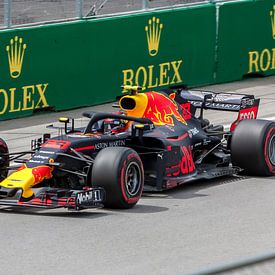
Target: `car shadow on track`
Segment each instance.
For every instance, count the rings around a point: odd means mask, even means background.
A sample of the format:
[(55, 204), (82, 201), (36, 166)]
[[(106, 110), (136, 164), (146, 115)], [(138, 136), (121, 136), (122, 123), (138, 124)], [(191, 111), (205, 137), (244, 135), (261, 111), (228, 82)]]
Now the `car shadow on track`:
[(14, 207), (6, 207), (0, 209), (0, 213), (11, 214), (23, 215), (38, 216), (56, 217), (69, 218), (87, 218), (92, 219), (99, 218), (113, 214), (101, 210), (100, 212), (97, 210), (87, 210), (76, 212), (69, 211), (65, 209), (56, 211), (57, 210), (49, 210), (25, 209), (21, 209)]
[(249, 177), (237, 175), (235, 176), (227, 176), (209, 180), (200, 180), (184, 184), (173, 189), (167, 190), (162, 192), (148, 193), (147, 192), (143, 194), (143, 198), (146, 199), (150, 198), (151, 199), (155, 198), (174, 199), (190, 199), (204, 197), (209, 195), (200, 193), (199, 192), (205, 189), (225, 184), (238, 182), (242, 180), (248, 179)]
[(80, 218), (92, 219), (104, 217), (110, 215), (114, 215), (126, 213), (146, 213), (148, 214), (153, 213), (157, 213), (166, 211), (169, 209), (166, 207), (162, 207), (150, 205), (147, 205), (140, 203), (134, 207), (130, 209), (113, 209), (103, 208), (99, 210), (98, 209), (84, 210), (76, 212), (69, 211), (65, 209), (61, 210), (52, 210), (30, 209), (31, 208), (22, 209), (15, 207), (5, 207), (0, 209), (0, 213), (11, 214), (23, 215), (42, 216), (52, 217), (73, 218)]
[(166, 207), (154, 206), (155, 205), (142, 204), (142, 202), (140, 202), (132, 208), (130, 209), (116, 209), (118, 210), (112, 209), (104, 208), (104, 210), (108, 211), (109, 214), (109, 210), (111, 213), (119, 213), (117, 212), (124, 213), (134, 213), (138, 214), (142, 213), (149, 214), (163, 212), (164, 212), (170, 209)]

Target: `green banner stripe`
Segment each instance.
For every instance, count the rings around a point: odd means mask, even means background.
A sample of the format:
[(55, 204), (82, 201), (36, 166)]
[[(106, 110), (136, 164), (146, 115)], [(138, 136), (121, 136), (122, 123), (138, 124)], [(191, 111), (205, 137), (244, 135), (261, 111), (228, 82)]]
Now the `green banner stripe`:
[(148, 89), (161, 89), (173, 85), (185, 85), (192, 86), (213, 83), (213, 75), (215, 48), (215, 5), (203, 5), (201, 6), (162, 11), (151, 12), (114, 18), (91, 20), (11, 30), (1, 31), (0, 56), (0, 120), (28, 115), (42, 108), (52, 108), (56, 110), (61, 110), (113, 101), (121, 92), (120, 85), (125, 84), (137, 84)]

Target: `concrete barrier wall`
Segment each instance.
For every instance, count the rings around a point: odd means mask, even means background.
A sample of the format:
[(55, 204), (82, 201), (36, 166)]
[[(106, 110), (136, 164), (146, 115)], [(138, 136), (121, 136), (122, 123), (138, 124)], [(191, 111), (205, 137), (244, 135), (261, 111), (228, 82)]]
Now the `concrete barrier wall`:
[(148, 89), (161, 89), (175, 85), (183, 85), (191, 87), (238, 80), (247, 75), (269, 75), (275, 73), (275, 13), (274, 0), (247, 0), (235, 2), (211, 4), (137, 14), (112, 18), (86, 20), (75, 22), (1, 31), (0, 56), (0, 120), (29, 115), (38, 110), (49, 108), (61, 110), (91, 105), (113, 101), (121, 92), (120, 86), (124, 84), (144, 86)]
[(239, 79), (246, 75), (270, 75), (275, 73), (275, 2), (270, 0), (263, 0), (255, 1), (245, 1), (224, 3), (217, 7), (219, 16), (219, 20), (217, 45), (218, 49), (217, 56), (217, 75), (216, 82), (226, 82)]
[(120, 85), (125, 84), (136, 84), (145, 86), (149, 89), (157, 89), (167, 87), (171, 85), (201, 85), (213, 82), (213, 75), (215, 48), (215, 8), (212, 4), (190, 8), (186, 8), (113, 18), (82, 21), (56, 25), (40, 26), (29, 28), (1, 31), (0, 58), (0, 120), (22, 116), (31, 114), (35, 110), (51, 107), (56, 110), (61, 110), (113, 101), (121, 92)]

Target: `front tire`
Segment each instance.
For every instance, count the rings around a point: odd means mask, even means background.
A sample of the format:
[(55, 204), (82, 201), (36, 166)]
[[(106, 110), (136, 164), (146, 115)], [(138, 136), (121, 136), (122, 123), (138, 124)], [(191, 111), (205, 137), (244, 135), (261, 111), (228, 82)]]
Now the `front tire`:
[(92, 169), (92, 186), (105, 188), (106, 196), (104, 206), (110, 208), (116, 208), (125, 209), (132, 208), (139, 200), (143, 191), (144, 181), (144, 174), (142, 162), (137, 152), (132, 149), (125, 147), (110, 147), (101, 150), (96, 157)]
[(231, 141), (231, 149), (232, 161), (233, 165), (239, 166), (244, 169), (244, 173), (249, 175), (260, 176), (268, 176), (275, 175), (275, 123), (271, 121), (263, 120), (242, 120), (238, 125), (234, 131)]
[(9, 152), (8, 147), (4, 140), (0, 138), (0, 182), (6, 178), (8, 174), (8, 170), (7, 168), (9, 165), (9, 158), (8, 154)]

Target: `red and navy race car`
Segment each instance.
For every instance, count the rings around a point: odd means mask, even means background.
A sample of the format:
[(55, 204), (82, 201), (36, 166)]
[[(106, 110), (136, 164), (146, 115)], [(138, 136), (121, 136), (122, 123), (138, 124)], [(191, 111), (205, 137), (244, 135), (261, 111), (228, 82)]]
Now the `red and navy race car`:
[[(194, 90), (178, 88), (161, 91), (140, 92), (139, 87), (124, 87), (128, 92), (119, 98), (117, 113), (96, 112), (87, 112), (82, 115), (90, 119), (85, 128), (75, 128), (73, 119), (63, 118), (59, 120), (65, 124), (62, 135), (51, 137), (45, 133), (43, 139), (33, 141), (31, 150), (27, 152), (9, 153), (4, 141), (0, 139), (0, 205), (14, 205), (24, 207), (54, 208), (63, 207), (73, 210), (104, 206), (115, 208), (130, 208), (138, 202), (143, 191), (162, 191), (198, 179), (209, 179), (236, 174), (241, 172), (249, 175), (266, 176), (275, 175), (275, 122), (256, 119), (260, 100), (251, 95)], [(212, 125), (203, 115), (205, 109), (237, 112), (238, 116), (231, 126), (231, 130), (225, 130), (223, 125)], [(23, 162), (21, 167), (8, 175), (9, 161)], [(21, 158), (30, 153), (30, 158)]]

